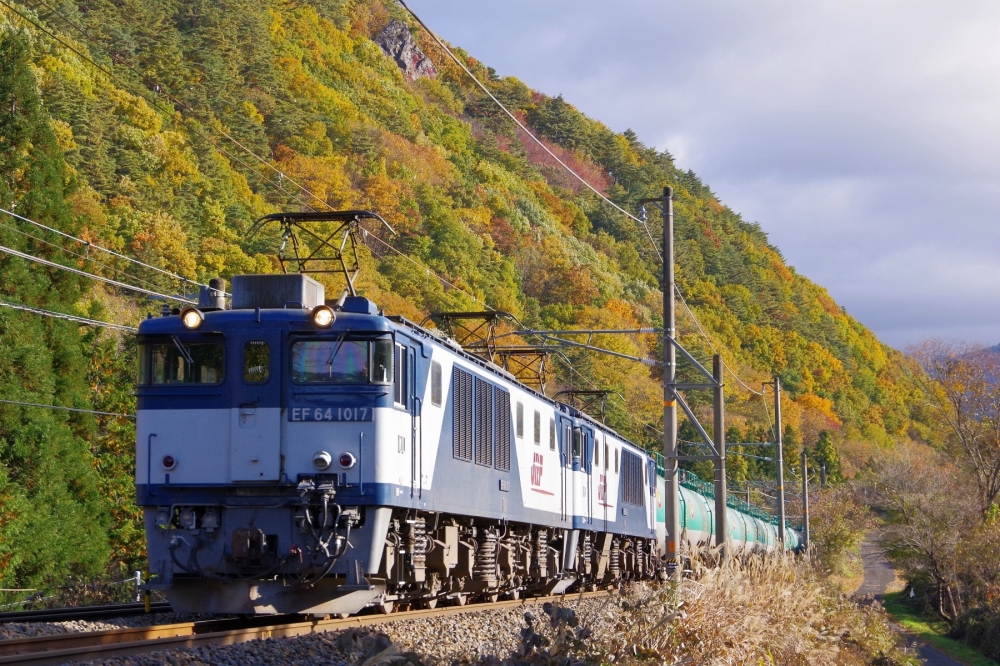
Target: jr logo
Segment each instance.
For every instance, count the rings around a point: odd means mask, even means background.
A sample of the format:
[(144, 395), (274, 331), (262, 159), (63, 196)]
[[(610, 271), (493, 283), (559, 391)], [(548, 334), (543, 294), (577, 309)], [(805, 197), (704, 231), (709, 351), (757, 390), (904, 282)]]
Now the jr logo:
[(539, 453), (533, 453), (533, 464), (531, 468), (531, 482), (532, 486), (540, 486), (543, 470), (543, 455)]

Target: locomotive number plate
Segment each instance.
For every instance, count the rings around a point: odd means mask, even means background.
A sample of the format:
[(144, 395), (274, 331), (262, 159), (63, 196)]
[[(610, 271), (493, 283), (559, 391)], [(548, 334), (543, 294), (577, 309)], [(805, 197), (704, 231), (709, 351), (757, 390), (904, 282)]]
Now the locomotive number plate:
[(369, 407), (289, 407), (288, 412), (288, 420), (295, 422), (334, 421), (372, 421), (373, 408)]

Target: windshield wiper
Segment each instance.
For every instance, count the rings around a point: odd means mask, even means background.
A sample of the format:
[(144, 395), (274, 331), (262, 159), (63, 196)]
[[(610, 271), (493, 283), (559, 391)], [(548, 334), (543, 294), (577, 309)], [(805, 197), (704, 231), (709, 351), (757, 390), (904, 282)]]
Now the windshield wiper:
[(342, 347), (346, 337), (346, 333), (342, 333), (337, 339), (337, 345), (333, 350), (330, 356), (326, 362), (326, 365), (330, 368), (329, 372), (329, 376), (332, 377), (333, 375), (333, 362)]
[(189, 365), (195, 364), (188, 348), (182, 343), (176, 335), (172, 335), (171, 338), (172, 341), (184, 359)]

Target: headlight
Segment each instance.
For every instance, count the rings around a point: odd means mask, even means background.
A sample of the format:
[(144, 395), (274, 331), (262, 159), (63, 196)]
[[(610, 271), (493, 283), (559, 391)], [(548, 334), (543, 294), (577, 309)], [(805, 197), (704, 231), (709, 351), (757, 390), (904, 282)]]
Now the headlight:
[(330, 307), (323, 305), (315, 307), (312, 312), (313, 323), (322, 328), (326, 328), (332, 325), (336, 318), (334, 311)]
[(197, 308), (186, 308), (180, 312), (181, 321), (186, 328), (194, 330), (200, 327), (204, 320), (204, 316)]

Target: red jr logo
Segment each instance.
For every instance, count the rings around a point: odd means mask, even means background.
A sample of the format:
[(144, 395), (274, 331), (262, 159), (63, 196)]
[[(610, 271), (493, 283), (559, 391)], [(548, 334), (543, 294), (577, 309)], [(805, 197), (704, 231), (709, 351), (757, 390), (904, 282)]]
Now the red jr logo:
[(539, 453), (533, 453), (533, 464), (531, 468), (531, 484), (534, 486), (540, 486), (543, 470), (543, 455)]

